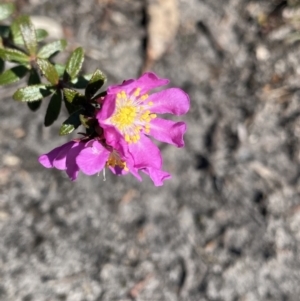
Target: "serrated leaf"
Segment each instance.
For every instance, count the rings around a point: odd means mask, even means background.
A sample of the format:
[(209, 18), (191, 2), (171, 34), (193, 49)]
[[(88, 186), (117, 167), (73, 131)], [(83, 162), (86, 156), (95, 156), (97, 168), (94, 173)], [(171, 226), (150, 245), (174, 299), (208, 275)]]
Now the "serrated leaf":
[(63, 91), (64, 96), (66, 100), (74, 105), (78, 105), (82, 104), (85, 100), (85, 96), (81, 94), (75, 90), (67, 88), (64, 88)]
[(36, 29), (36, 37), (38, 42), (42, 41), (49, 35), (47, 31), (43, 29)]
[(4, 3), (6, 4), (2, 3), (4, 4), (0, 4), (0, 20), (3, 20), (7, 18), (14, 12), (15, 8), (14, 4), (12, 3)]
[(61, 136), (69, 134), (72, 132), (81, 125), (80, 117), (79, 117), (82, 111), (83, 110), (77, 110), (64, 121), (60, 129), (59, 134)]
[(78, 47), (78, 48), (74, 50), (70, 56), (66, 65), (66, 69), (65, 71), (67, 79), (74, 79), (78, 74), (82, 66), (84, 59), (84, 51), (82, 47)]
[(85, 96), (88, 98), (90, 98), (95, 95), (98, 90), (102, 87), (106, 80), (106, 77), (98, 68), (94, 73), (86, 88), (85, 92)]
[(67, 44), (66, 40), (62, 39), (48, 44), (42, 47), (38, 53), (37, 56), (40, 58), (48, 59), (51, 56), (57, 52), (62, 51), (64, 50)]
[[(29, 77), (28, 82), (28, 86), (40, 84), (41, 82), (38, 72), (34, 69), (32, 69), (31, 68)], [(42, 101), (40, 99), (39, 101), (27, 102), (27, 105), (31, 111), (37, 111), (41, 105)]]
[(5, 85), (17, 82), (18, 81), (25, 76), (28, 71), (28, 69), (24, 66), (17, 66), (7, 70), (0, 75), (0, 85)]
[(56, 91), (52, 96), (49, 103), (46, 113), (44, 121), (44, 124), (46, 127), (51, 125), (58, 118), (61, 108), (62, 97), (60, 91)]
[(34, 27), (29, 17), (30, 16), (22, 16), (17, 19), (17, 20), (24, 42), (25, 46), (31, 56), (36, 54), (37, 46), (37, 41), (36, 32)]
[(38, 84), (40, 85), (34, 85), (18, 89), (14, 94), (12, 98), (18, 101), (27, 102), (37, 101), (42, 99), (48, 96), (52, 93), (51, 89), (52, 88), (48, 86), (43, 84)]
[(46, 78), (52, 85), (57, 85), (59, 81), (59, 76), (54, 66), (47, 60), (38, 58), (37, 60), (37, 64), (39, 67), (42, 73)]
[(1, 58), (6, 61), (9, 61), (23, 63), (28, 63), (30, 59), (31, 58), (24, 53), (20, 51), (15, 49), (5, 48), (0, 48), (0, 58)]

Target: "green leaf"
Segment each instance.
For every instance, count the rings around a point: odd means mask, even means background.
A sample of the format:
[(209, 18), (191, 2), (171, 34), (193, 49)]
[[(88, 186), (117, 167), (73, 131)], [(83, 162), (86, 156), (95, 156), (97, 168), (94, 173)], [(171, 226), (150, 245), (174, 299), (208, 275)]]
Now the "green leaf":
[(14, 4), (12, 3), (6, 3), (4, 4), (0, 4), (0, 20), (3, 20), (7, 18), (14, 12), (15, 8)]
[(70, 115), (74, 113), (75, 111), (79, 109), (78, 107), (70, 103), (64, 98), (64, 103), (67, 110), (69, 114)]
[(36, 29), (36, 37), (38, 42), (42, 41), (49, 35), (47, 31), (43, 29)]
[(0, 25), (0, 36), (4, 38), (8, 38), (10, 33), (10, 27), (7, 25)]
[(5, 61), (4, 60), (0, 58), (0, 72), (1, 74), (4, 70), (5, 65)]
[(5, 85), (17, 82), (18, 81), (25, 76), (28, 71), (28, 69), (24, 66), (17, 66), (5, 71), (5, 72), (0, 75), (0, 85)]
[(65, 75), (66, 79), (74, 79), (78, 74), (82, 66), (84, 59), (84, 51), (82, 47), (78, 47), (78, 48), (74, 50), (70, 56), (66, 65)]
[(59, 64), (55, 64), (54, 66), (59, 76), (59, 77), (63, 76), (63, 75), (65, 71), (65, 65)]
[(98, 99), (106, 96), (108, 94), (106, 93), (108, 92), (104, 91), (102, 92), (101, 92), (95, 95), (92, 99), (93, 100), (97, 101)]
[(62, 51), (64, 50), (67, 44), (66, 40), (64, 40), (62, 39), (48, 44), (42, 47), (38, 53), (37, 56), (40, 58), (48, 59), (51, 56), (57, 52)]
[(36, 54), (37, 46), (37, 41), (36, 32), (34, 27), (29, 17), (30, 16), (22, 16), (17, 19), (18, 20), (18, 24), (23, 38), (25, 46), (31, 56)]
[(81, 124), (86, 128), (90, 128), (90, 123), (89, 125), (90, 121), (90, 118), (86, 116), (85, 116), (82, 114), (79, 115), (79, 116)]
[[(38, 72), (34, 69), (32, 69), (31, 68), (29, 77), (28, 82), (28, 86), (40, 84), (41, 82)], [(37, 100), (39, 101), (27, 102), (27, 105), (31, 111), (37, 111), (41, 105), (42, 101), (41, 100)]]
[(54, 66), (47, 60), (38, 58), (37, 60), (37, 64), (39, 67), (42, 73), (46, 78), (52, 85), (57, 85), (59, 81), (59, 76)]
[[(14, 20), (16, 21), (13, 21), (9, 29), (11, 29), (10, 30), (14, 44), (19, 45), (24, 45), (24, 41), (22, 35), (18, 21), (19, 20)], [(48, 32), (46, 30), (42, 29), (36, 29), (36, 37), (38, 42), (43, 40), (44, 39), (48, 36)], [(3, 28), (3, 32), (6, 34), (5, 28)]]
[(106, 80), (106, 77), (98, 68), (94, 73), (91, 79), (88, 84), (88, 85), (85, 91), (85, 95), (87, 98), (91, 98), (94, 94), (95, 95), (98, 90), (102, 87)]
[(37, 101), (27, 102), (27, 105), (30, 110), (34, 112), (38, 110), (40, 108), (42, 101), (43, 100), (39, 100)]
[(81, 109), (76, 111), (65, 120), (62, 125), (59, 132), (59, 135), (63, 136), (64, 135), (70, 134), (72, 132), (81, 125), (80, 116), (80, 115), (82, 112), (82, 110)]
[(41, 82), (41, 80), (39, 75), (36, 69), (31, 69), (30, 72), (29, 78), (28, 80), (28, 84), (29, 86), (34, 85), (40, 84)]
[(82, 104), (85, 100), (85, 99), (84, 95), (81, 94), (75, 90), (67, 88), (64, 88), (63, 91), (65, 98), (68, 102), (73, 104), (74, 105), (78, 105)]
[(85, 89), (87, 86), (89, 82), (93, 75), (94, 74), (89, 74), (85, 75), (79, 76), (71, 81), (71, 86), (74, 88), (81, 89)]
[(12, 37), (13, 43), (17, 45), (24, 45), (24, 43), (22, 35), (18, 21), (18, 19), (15, 19), (11, 24), (10, 29)]
[(44, 124), (46, 127), (51, 125), (58, 118), (61, 108), (62, 98), (61, 93), (58, 89), (52, 96), (47, 109), (44, 121)]
[(24, 53), (20, 51), (15, 49), (5, 48), (0, 48), (0, 58), (1, 58), (6, 61), (9, 61), (23, 63), (28, 63), (30, 59), (31, 58)]
[(27, 102), (37, 101), (42, 99), (48, 96), (53, 92), (49, 86), (42, 84), (38, 84), (40, 85), (34, 85), (18, 89), (15, 93), (14, 92), (13, 98), (18, 101)]

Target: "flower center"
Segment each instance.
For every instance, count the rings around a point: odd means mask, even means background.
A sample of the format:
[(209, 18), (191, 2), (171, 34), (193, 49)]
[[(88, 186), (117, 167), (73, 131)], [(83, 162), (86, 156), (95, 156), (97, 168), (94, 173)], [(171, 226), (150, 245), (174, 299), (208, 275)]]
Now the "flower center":
[(128, 171), (129, 170), (126, 165), (126, 162), (122, 160), (121, 159), (119, 155), (119, 154), (114, 151), (110, 154), (110, 155), (106, 163), (106, 166), (109, 167), (115, 168), (117, 166), (126, 171)]
[(150, 121), (155, 118), (156, 118), (156, 114), (152, 114), (149, 109), (154, 104), (151, 102), (145, 102), (148, 97), (148, 94), (140, 95), (140, 88), (138, 88), (130, 95), (126, 94), (124, 90), (118, 93), (117, 92), (116, 107), (114, 114), (110, 118), (111, 123), (118, 129), (125, 138), (126, 142), (131, 143), (136, 143), (140, 138), (140, 132), (149, 133), (150, 131)]
[(112, 118), (112, 120), (120, 130), (132, 124), (133, 123), (136, 116), (136, 108), (132, 106), (125, 106), (120, 108), (119, 108), (115, 114)]

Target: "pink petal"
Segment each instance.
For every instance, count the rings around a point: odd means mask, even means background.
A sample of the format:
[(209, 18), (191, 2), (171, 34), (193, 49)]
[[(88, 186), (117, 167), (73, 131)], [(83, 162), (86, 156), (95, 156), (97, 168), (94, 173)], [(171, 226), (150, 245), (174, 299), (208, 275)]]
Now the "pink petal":
[(158, 87), (166, 85), (169, 83), (169, 80), (160, 78), (154, 73), (150, 72), (146, 72), (148, 73), (144, 73), (140, 78), (136, 80), (136, 85), (141, 88), (141, 94), (146, 93), (151, 90)]
[(151, 121), (150, 132), (149, 134), (159, 141), (167, 143), (174, 145), (178, 147), (183, 147), (184, 143), (183, 136), (186, 131), (186, 124), (183, 122), (176, 122), (159, 118), (156, 118)]
[(148, 73), (145, 73), (139, 78), (135, 80), (131, 79), (131, 80), (124, 81), (121, 85), (112, 86), (108, 88), (107, 93), (109, 94), (114, 93), (114, 94), (119, 92), (120, 91), (124, 90), (126, 92), (130, 94), (137, 88), (141, 88), (141, 92), (142, 94), (146, 93), (152, 89), (165, 85), (169, 83), (169, 79), (163, 79), (159, 78), (156, 74), (151, 72), (146, 72)]
[(124, 80), (122, 84), (109, 86), (107, 90), (107, 93), (110, 94), (116, 94), (121, 91), (125, 90), (126, 91), (132, 91), (133, 88), (134, 90), (136, 80), (134, 79), (130, 79), (128, 80)]
[(134, 162), (133, 158), (128, 156), (126, 160), (126, 165), (129, 170), (130, 173), (140, 181), (142, 181), (142, 179), (138, 172), (138, 170), (135, 166), (134, 168)]
[(40, 156), (38, 160), (39, 160), (40, 164), (47, 168), (52, 168), (53, 166), (53, 162), (54, 160), (60, 152), (62, 147), (63, 146), (61, 146), (54, 149), (48, 153)]
[(91, 147), (87, 147), (80, 152), (76, 159), (76, 162), (78, 166), (82, 172), (88, 175), (92, 175), (97, 173), (99, 172), (104, 168), (109, 156), (110, 152), (105, 148), (97, 141), (95, 141)]
[(128, 145), (123, 136), (119, 133), (117, 129), (113, 126), (104, 125), (103, 127), (104, 129), (104, 135), (106, 140), (106, 144), (110, 146), (115, 150), (122, 156), (120, 157), (127, 157), (128, 155)]
[[(48, 153), (40, 156), (38, 160), (43, 166), (47, 168), (51, 168), (54, 167), (54, 162), (57, 157), (62, 153), (64, 153), (66, 156), (65, 151), (66, 150), (70, 148), (71, 148), (74, 142), (75, 141), (71, 141), (69, 142), (64, 144), (54, 149)], [(65, 163), (60, 167), (64, 167), (60, 169), (65, 169)]]
[(128, 172), (129, 172), (140, 181), (142, 181), (142, 179), (140, 175), (139, 174), (137, 169), (132, 167), (128, 167), (128, 164), (127, 166), (129, 170), (129, 171), (119, 167), (118, 166), (114, 167), (109, 167), (109, 168), (112, 172), (114, 174), (119, 176), (128, 174)]
[(81, 150), (85, 148), (85, 143), (83, 142), (78, 143), (78, 144), (73, 146), (69, 151), (67, 155), (66, 164), (67, 167), (66, 172), (69, 177), (72, 181), (76, 180), (78, 175), (79, 170), (79, 166), (77, 165), (76, 160), (77, 157), (81, 151)]
[(128, 147), (129, 151), (133, 158), (134, 163), (134, 167), (138, 169), (149, 167), (157, 168), (159, 169), (160, 168), (162, 164), (162, 160), (160, 151), (158, 148), (150, 139), (143, 135), (142, 134), (140, 140), (136, 143), (132, 143), (128, 145)]
[(142, 179), (138, 172), (138, 169), (131, 167), (130, 166), (129, 170), (132, 175), (140, 181), (142, 181)]
[(62, 146), (61, 150), (54, 160), (53, 161), (53, 166), (58, 169), (61, 170), (66, 170), (67, 168), (66, 162), (68, 153), (69, 151), (73, 146), (78, 144), (78, 142), (72, 141), (70, 141)]
[(105, 120), (111, 117), (115, 110), (116, 100), (116, 95), (114, 94), (112, 95), (106, 95), (103, 101), (103, 104), (101, 110), (99, 110), (96, 116), (97, 119), (100, 125), (105, 122)]
[(163, 181), (171, 178), (171, 175), (168, 173), (160, 169), (157, 169), (149, 167), (142, 170), (142, 171), (150, 176), (151, 180), (153, 181), (155, 186), (161, 186), (163, 185)]
[(181, 115), (186, 114), (189, 109), (190, 105), (190, 100), (188, 95), (182, 90), (178, 88), (170, 88), (157, 93), (151, 94), (148, 99), (150, 101), (154, 103), (151, 107), (151, 112), (160, 114), (169, 113), (177, 115)]

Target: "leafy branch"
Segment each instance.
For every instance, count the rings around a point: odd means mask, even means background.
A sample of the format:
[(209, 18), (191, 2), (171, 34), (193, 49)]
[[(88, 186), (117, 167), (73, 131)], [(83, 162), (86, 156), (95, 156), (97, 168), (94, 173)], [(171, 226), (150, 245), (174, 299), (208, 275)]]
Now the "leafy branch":
[[(63, 39), (47, 43), (43, 42), (49, 33), (42, 29), (36, 29), (31, 21), (29, 16), (21, 16), (11, 21), (11, 25), (0, 24), (0, 85), (7, 85), (16, 83), (27, 77), (27, 86), (17, 89), (13, 96), (14, 100), (27, 103), (28, 107), (33, 111), (38, 110), (42, 102), (49, 98), (49, 101), (44, 120), (44, 126), (51, 126), (59, 116), (63, 103), (70, 115), (65, 121), (60, 128), (59, 135), (66, 135), (72, 132), (81, 125), (88, 129), (89, 127), (89, 121), (98, 105), (98, 100), (105, 92), (96, 95), (106, 81), (106, 76), (98, 69), (92, 74), (86, 75), (80, 74), (84, 60), (84, 51), (82, 47), (76, 48), (69, 56), (65, 65), (55, 63), (55, 56), (66, 49), (67, 41)], [(15, 8), (12, 3), (0, 4), (0, 21), (10, 18), (14, 12)], [(6, 68), (7, 62), (10, 62), (10, 68)], [(82, 94), (79, 90), (85, 90)]]

